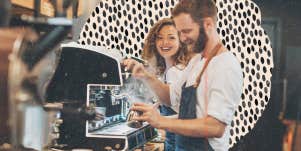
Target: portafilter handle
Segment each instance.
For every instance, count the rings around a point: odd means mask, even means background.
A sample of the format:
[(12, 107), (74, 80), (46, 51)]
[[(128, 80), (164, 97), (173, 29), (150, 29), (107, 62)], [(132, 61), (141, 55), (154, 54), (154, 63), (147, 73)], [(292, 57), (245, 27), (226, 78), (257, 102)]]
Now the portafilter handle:
[(139, 128), (143, 126), (143, 122), (141, 121), (133, 120), (133, 117), (142, 115), (142, 112), (138, 111), (134, 111), (132, 110), (128, 112), (126, 122), (127, 120), (127, 125), (130, 127), (135, 128)]

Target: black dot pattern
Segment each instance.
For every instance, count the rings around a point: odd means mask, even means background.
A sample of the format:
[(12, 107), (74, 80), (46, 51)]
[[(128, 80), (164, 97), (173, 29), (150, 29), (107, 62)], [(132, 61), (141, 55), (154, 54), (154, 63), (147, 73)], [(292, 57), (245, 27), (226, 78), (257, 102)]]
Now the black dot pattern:
[[(240, 63), (243, 73), (244, 81), (243, 92), (241, 96), (241, 101), (235, 113), (235, 116), (231, 124), (230, 131), (230, 136), (229, 147), (231, 147), (236, 143), (252, 129), (262, 114), (270, 98), (271, 82), (273, 63), (273, 58), (271, 45), (268, 36), (261, 26), (261, 15), (259, 7), (253, 2), (249, 0), (216, 0), (216, 4), (218, 12), (217, 30), (225, 46), (236, 56)], [(97, 6), (83, 27), (78, 42), (79, 44), (86, 45), (102, 46), (108, 49), (117, 49), (121, 51), (124, 57), (134, 56), (140, 57), (146, 36), (150, 28), (161, 18), (170, 17), (170, 9), (175, 6), (178, 0), (163, 0), (159, 1), (147, 0), (104, 0)]]
[(218, 23), (217, 21), (218, 32), (221, 37), (223, 42), (228, 49), (231, 50), (240, 62), (241, 67), (243, 71), (244, 80), (243, 93), (241, 97), (241, 101), (235, 113), (235, 117), (231, 123), (230, 134), (230, 148), (236, 143), (252, 129), (262, 114), (270, 98), (271, 80), (272, 75), (271, 70), (273, 66), (272, 49), (268, 37), (261, 26), (261, 15), (259, 7), (253, 2), (249, 0), (216, 0), (216, 5), (218, 9)]
[(108, 49), (119, 49), (122, 53), (122, 55), (128, 57), (132, 56), (139, 57), (141, 56), (142, 49), (144, 44), (143, 43), (149, 30), (159, 19), (163, 18), (170, 17), (170, 9), (175, 5), (177, 1), (175, 0), (156, 1), (150, 0), (106, 0), (100, 2), (91, 15), (82, 29), (78, 42), (80, 44), (85, 45), (89, 45), (102, 46)]

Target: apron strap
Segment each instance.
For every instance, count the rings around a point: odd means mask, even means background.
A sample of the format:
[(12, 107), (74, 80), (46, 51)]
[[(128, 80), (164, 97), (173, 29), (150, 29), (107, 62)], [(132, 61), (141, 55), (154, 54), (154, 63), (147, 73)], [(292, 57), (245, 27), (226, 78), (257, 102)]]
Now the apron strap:
[(219, 51), (220, 47), (221, 49), (222, 44), (220, 43), (219, 43), (212, 49), (213, 50), (208, 53), (208, 57), (204, 65), (204, 66), (201, 71), (197, 78), (195, 83), (194, 86), (196, 88), (198, 87), (201, 80), (201, 78), (203, 74), (209, 63), (214, 56), (216, 56)]
[[(213, 50), (209, 52), (208, 55), (207, 59), (201, 71), (198, 76), (194, 85), (194, 86), (196, 89), (199, 85), (201, 81), (201, 78), (209, 63), (214, 56), (216, 56), (219, 51), (219, 50), (220, 49), (222, 45), (223, 44), (219, 43), (212, 49)], [(205, 96), (205, 115), (207, 115), (208, 111), (206, 110), (208, 110), (207, 106), (208, 108), (208, 96)], [(203, 138), (207, 143), (204, 144), (208, 150), (212, 149), (209, 143), (208, 138)], [(205, 82), (205, 95), (207, 95), (208, 85), (207, 80)], [(207, 79), (207, 74), (205, 75), (205, 79)]]

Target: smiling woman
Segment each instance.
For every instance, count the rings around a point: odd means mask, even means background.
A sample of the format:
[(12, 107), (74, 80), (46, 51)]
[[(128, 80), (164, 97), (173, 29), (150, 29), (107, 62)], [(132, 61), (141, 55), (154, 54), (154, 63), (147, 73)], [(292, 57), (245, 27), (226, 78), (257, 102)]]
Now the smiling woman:
[[(150, 70), (145, 68), (134, 60), (127, 59), (122, 63), (127, 67), (132, 68), (132, 75), (137, 78), (141, 77), (140, 78), (149, 85), (146, 79), (149, 77), (155, 78), (157, 83), (164, 84), (162, 92), (166, 92), (168, 85), (176, 83), (179, 78), (183, 76), (183, 70), (189, 61), (189, 57), (186, 45), (180, 42), (179, 35), (172, 19), (168, 18), (164, 18), (166, 19), (159, 20), (151, 29), (145, 41), (145, 46), (142, 53), (142, 58), (148, 61), (152, 66), (156, 68), (155, 75)], [(159, 108), (161, 115), (165, 116), (169, 116), (174, 115), (178, 113), (178, 106), (172, 106), (166, 102), (167, 98), (165, 99), (159, 97), (159, 103), (161, 104)], [(166, 131), (166, 136), (165, 143), (164, 147), (166, 151), (175, 150), (175, 134), (170, 132)], [(160, 81), (158, 80), (158, 76), (162, 80)], [(161, 83), (164, 82), (165, 84)]]
[(187, 54), (188, 53), (186, 45), (185, 45), (181, 42), (180, 41), (177, 30), (176, 29), (174, 23), (171, 19), (166, 18), (159, 21), (153, 26), (147, 36), (145, 41), (145, 45), (143, 49), (142, 56), (143, 59), (148, 60), (157, 68), (157, 74), (162, 75), (165, 71), (167, 69), (171, 67), (172, 66), (181, 64), (185, 66), (188, 62), (189, 58)]
[(178, 50), (180, 43), (176, 28), (174, 26), (168, 25), (169, 26), (164, 26), (159, 32), (156, 39), (156, 46), (159, 53), (165, 60), (166, 61), (168, 61), (172, 63), (173, 59), (173, 57), (178, 51)]

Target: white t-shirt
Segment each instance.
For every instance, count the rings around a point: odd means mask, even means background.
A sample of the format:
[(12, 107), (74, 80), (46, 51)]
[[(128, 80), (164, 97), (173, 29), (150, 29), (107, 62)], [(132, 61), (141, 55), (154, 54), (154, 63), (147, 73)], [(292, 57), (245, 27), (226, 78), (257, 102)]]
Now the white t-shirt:
[[(242, 71), (238, 61), (234, 55), (228, 51), (220, 54), (216, 56), (211, 60), (206, 69), (201, 79), (201, 81), (197, 89), (197, 99), (196, 110), (197, 118), (201, 118), (206, 115), (205, 110), (205, 106), (207, 106), (207, 114), (213, 117), (226, 124), (227, 124), (224, 134), (221, 138), (208, 138), (210, 144), (215, 151), (224, 151), (228, 150), (229, 146), (230, 128), (229, 126), (234, 116), (234, 113), (240, 101), (241, 93), (242, 93), (243, 79)], [(179, 106), (182, 88), (182, 86), (186, 81), (186, 87), (190, 86), (194, 84), (197, 76), (198, 76), (202, 69), (206, 59), (202, 59), (201, 55), (197, 54), (192, 58), (187, 66), (183, 72), (183, 75), (179, 82), (180, 83), (170, 84), (170, 97), (172, 106)], [(207, 104), (205, 100), (205, 96), (207, 96)]]
[[(181, 79), (183, 75), (185, 67), (184, 65), (175, 65), (177, 66), (173, 66), (168, 69), (167, 70), (164, 74), (162, 78), (164, 82), (165, 82), (169, 85), (178, 83), (179, 81), (179, 79)], [(174, 105), (176, 106), (171, 105), (170, 107), (176, 112), (178, 113), (179, 111), (179, 105)]]

